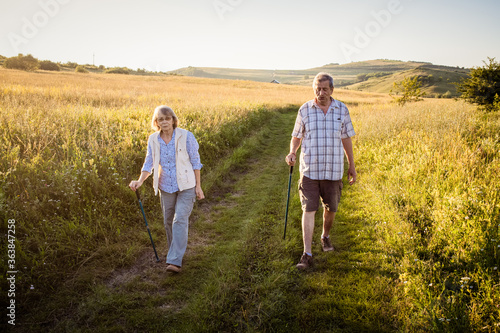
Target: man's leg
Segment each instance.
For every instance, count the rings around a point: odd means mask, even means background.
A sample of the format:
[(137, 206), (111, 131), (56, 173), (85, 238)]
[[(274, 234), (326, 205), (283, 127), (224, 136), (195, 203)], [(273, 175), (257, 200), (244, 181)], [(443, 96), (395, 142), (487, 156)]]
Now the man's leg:
[(304, 252), (299, 263), (297, 264), (297, 268), (302, 270), (309, 268), (312, 264), (312, 237), (313, 237), (315, 214), (319, 206), (319, 182), (308, 178), (302, 175), (299, 184), (299, 191), (303, 213), (302, 216), (302, 226), (303, 238)]
[(334, 181), (330, 181), (326, 180), (320, 182), (320, 194), (323, 201), (323, 206), (324, 210), (323, 217), (323, 230), (321, 238), (321, 243), (323, 251), (333, 251), (334, 249), (331, 243), (329, 236), (335, 217), (339, 202), (340, 202), (341, 192), (343, 185), (342, 180)]
[(304, 209), (302, 217), (302, 228), (303, 234), (304, 252), (299, 263), (295, 266), (300, 270), (304, 270), (308, 268), (312, 265), (312, 251), (311, 247), (314, 228), (314, 223), (315, 215), (316, 211), (308, 212), (307, 213)]
[(323, 232), (321, 238), (321, 243), (323, 251), (327, 252), (329, 251), (333, 251), (334, 249), (331, 243), (331, 241), (329, 237), (329, 233), (331, 228), (332, 227), (335, 216), (335, 212), (333, 212), (329, 211), (325, 206), (324, 208), (323, 219)]
[(336, 213), (334, 212), (332, 212), (328, 211), (325, 207), (323, 217), (323, 232), (322, 237), (328, 237), (330, 232), (330, 230), (333, 224), (333, 222), (335, 218)]
[(315, 215), (316, 211), (309, 212), (303, 211), (302, 222), (303, 239), (304, 247), (304, 252), (307, 253), (312, 254), (312, 240), (314, 228), (314, 223)]

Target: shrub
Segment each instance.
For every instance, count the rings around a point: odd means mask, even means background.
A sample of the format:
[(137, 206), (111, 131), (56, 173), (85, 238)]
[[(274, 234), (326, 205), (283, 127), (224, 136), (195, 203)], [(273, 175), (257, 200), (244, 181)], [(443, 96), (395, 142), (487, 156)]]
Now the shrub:
[(60, 71), (60, 68), (58, 64), (48, 60), (45, 60), (40, 62), (40, 69), (44, 70), (53, 71)]
[(479, 105), (480, 108), (485, 111), (491, 111), (495, 110), (495, 96), (500, 95), (500, 63), (496, 62), (494, 58), (488, 58), (489, 63), (484, 62), (485, 66), (483, 67), (476, 67), (471, 70), (467, 79), (463, 79), (457, 86), (458, 92), (462, 94), (460, 97), (470, 103)]
[(361, 73), (362, 74), (358, 74), (357, 77), (356, 76), (358, 82), (362, 82), (366, 80), (367, 80), (367, 74)]
[(130, 70), (128, 68), (124, 67), (114, 67), (116, 68), (112, 68), (105, 71), (105, 73), (112, 74), (129, 74), (130, 72)]
[(452, 95), (450, 91), (449, 90), (445, 92), (442, 96), (444, 98), (452, 98)]
[(84, 66), (80, 65), (75, 68), (75, 72), (82, 73), (88, 73), (88, 71)]
[(14, 69), (18, 69), (28, 71), (32, 71), (36, 70), (39, 66), (39, 61), (31, 55), (29, 54), (25, 56), (21, 54), (17, 55), (19, 56), (9, 58), (4, 61), (4, 66), (5, 68)]
[(457, 91), (463, 95), (459, 97), (470, 103), (479, 105), (480, 108), (485, 111), (491, 111), (495, 110), (495, 96), (500, 95), (500, 63), (496, 62), (494, 58), (488, 58), (489, 63), (484, 62), (485, 66), (483, 67), (476, 67), (471, 70), (467, 79), (463, 79), (457, 86)]
[(64, 65), (70, 68), (75, 68), (79, 65), (77, 63), (73, 62), (68, 62)]
[(393, 97), (398, 105), (402, 106), (408, 102), (415, 102), (423, 100), (422, 97), (426, 95), (426, 93), (421, 91), (422, 84), (417, 75), (413, 77), (409, 77), (400, 82), (394, 82), (394, 88), (391, 90), (390, 95), (393, 96), (393, 89), (395, 90), (396, 95), (402, 94), (402, 97)]

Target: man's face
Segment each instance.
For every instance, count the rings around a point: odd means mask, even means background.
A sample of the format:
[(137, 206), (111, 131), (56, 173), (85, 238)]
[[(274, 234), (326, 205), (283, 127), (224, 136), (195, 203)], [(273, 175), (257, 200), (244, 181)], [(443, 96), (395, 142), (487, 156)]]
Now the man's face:
[(328, 80), (324, 80), (326, 81), (321, 81), (316, 83), (315, 88), (315, 93), (317, 100), (320, 105), (325, 105), (325, 106), (330, 104), (330, 98), (333, 92), (333, 88), (330, 85)]

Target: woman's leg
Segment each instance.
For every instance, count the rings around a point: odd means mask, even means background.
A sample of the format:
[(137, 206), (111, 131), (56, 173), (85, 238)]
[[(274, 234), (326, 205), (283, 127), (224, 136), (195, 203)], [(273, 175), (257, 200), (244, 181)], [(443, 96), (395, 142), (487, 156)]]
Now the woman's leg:
[(160, 190), (160, 199), (161, 207), (163, 212), (164, 224), (165, 229), (167, 238), (167, 246), (170, 247), (172, 243), (172, 225), (174, 217), (175, 211), (175, 206), (177, 198), (177, 193), (170, 193), (164, 192)]
[(175, 212), (172, 225), (172, 240), (167, 257), (167, 263), (180, 267), (182, 266), (182, 260), (187, 247), (189, 219), (196, 197), (195, 187), (187, 190), (177, 192), (177, 197), (175, 205)]

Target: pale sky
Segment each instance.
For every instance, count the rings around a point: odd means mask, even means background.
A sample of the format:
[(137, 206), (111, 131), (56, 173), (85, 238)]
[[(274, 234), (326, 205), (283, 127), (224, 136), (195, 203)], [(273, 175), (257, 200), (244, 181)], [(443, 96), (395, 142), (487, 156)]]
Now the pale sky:
[(408, 61), (425, 61), (440, 65), (467, 67), (482, 66), (488, 57), (500, 60), (500, 0), (358, 0), (193, 0), (189, 1), (171, 0), (0, 0), (0, 54), (9, 57), (22, 53), (31, 54), (40, 60), (69, 61), (85, 64), (128, 67), (132, 69), (143, 68), (154, 71), (166, 71), (188, 66), (203, 67), (222, 67), (260, 69), (307, 69), (327, 64), (378, 59), (388, 59)]

